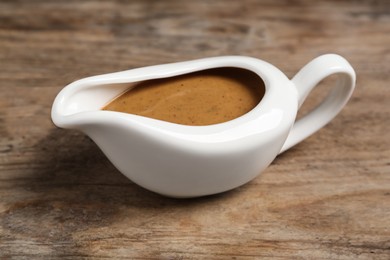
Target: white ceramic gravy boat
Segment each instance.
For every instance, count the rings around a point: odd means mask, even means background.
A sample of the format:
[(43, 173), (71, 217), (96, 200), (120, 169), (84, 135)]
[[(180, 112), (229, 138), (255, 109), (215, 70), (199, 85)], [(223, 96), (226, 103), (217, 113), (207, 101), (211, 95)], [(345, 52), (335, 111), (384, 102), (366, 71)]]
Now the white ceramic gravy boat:
[[(278, 154), (288, 149), (324, 126), (341, 110), (348, 100), (355, 86), (355, 72), (348, 62), (340, 56), (333, 54), (326, 54), (315, 59), (302, 68), (291, 81), (278, 69), (267, 62), (254, 58), (238, 56), (215, 57), (163, 65), (159, 65), (85, 78), (69, 84), (59, 93), (54, 102), (52, 110), (52, 120), (59, 127), (79, 130), (90, 136), (102, 150), (117, 169), (134, 182), (147, 189), (170, 197), (193, 197), (213, 194), (229, 190), (244, 184), (256, 177), (269, 165)], [(193, 126), (181, 125), (125, 113), (100, 110), (104, 105), (129, 88), (129, 83), (175, 76), (217, 67), (234, 67), (246, 69), (257, 73), (264, 81), (266, 90), (263, 99), (254, 109), (239, 118), (219, 124), (203, 126)], [(340, 80), (321, 104), (307, 115), (295, 122), (297, 111), (311, 90), (323, 79), (332, 74), (338, 74)]]

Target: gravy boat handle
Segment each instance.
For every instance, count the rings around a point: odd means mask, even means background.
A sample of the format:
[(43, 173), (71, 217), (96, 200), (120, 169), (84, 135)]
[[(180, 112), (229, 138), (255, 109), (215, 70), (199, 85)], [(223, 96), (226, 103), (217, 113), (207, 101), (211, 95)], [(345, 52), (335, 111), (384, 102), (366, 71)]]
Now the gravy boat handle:
[(341, 110), (345, 105), (349, 99), (355, 87), (356, 75), (354, 70), (347, 60), (340, 56), (335, 54), (328, 54), (317, 57), (306, 65), (293, 77), (292, 81), (297, 89), (298, 95), (298, 108), (301, 106), (309, 94), (318, 84), (321, 81), (327, 77), (334, 74), (338, 75), (338, 80), (336, 84), (322, 102), (310, 112), (295, 122), (280, 152), (282, 153), (314, 133), (331, 121)]

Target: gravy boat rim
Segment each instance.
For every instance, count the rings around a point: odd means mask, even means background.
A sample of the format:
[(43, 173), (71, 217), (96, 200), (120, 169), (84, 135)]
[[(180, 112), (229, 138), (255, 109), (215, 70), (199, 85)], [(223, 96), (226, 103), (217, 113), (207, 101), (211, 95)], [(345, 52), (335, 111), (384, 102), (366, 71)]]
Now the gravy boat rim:
[[(95, 124), (109, 124), (121, 126), (126, 125), (145, 129), (150, 128), (166, 135), (173, 135), (177, 138), (199, 142), (211, 143), (231, 141), (258, 134), (268, 132), (271, 136), (281, 124), (290, 125), (296, 115), (296, 109), (291, 109), (297, 106), (296, 90), (288, 78), (277, 68), (271, 64), (259, 59), (243, 56), (219, 56), (180, 62), (156, 65), (105, 74), (84, 78), (71, 83), (64, 87), (57, 96), (54, 101), (51, 114), (53, 122), (59, 127), (83, 130), (82, 125)], [(100, 110), (113, 98), (106, 98), (105, 102), (99, 104), (90, 109), (73, 112), (68, 108), (78, 104), (67, 105), (72, 96), (79, 91), (101, 86), (109, 86), (115, 84), (133, 83), (160, 78), (167, 78), (204, 70), (223, 67), (233, 67), (249, 70), (255, 73), (263, 80), (265, 87), (265, 93), (258, 105), (246, 114), (232, 120), (216, 124), (196, 126), (178, 124), (131, 114), (119, 112)], [(115, 97), (124, 91), (116, 93)]]

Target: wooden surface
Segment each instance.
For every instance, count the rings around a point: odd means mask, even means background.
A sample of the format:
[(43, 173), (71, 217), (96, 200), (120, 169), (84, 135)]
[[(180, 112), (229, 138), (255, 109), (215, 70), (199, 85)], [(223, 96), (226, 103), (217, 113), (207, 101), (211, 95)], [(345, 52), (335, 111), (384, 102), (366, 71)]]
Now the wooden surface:
[[(298, 258), (313, 259), (390, 259), (390, 7), (390, 1), (297, 1), (96, 1), (0, 0), (0, 258), (45, 258), (214, 259)], [(291, 78), (306, 62), (317, 56), (329, 52), (339, 53), (349, 60), (357, 72), (357, 88), (351, 100), (339, 116), (319, 132), (279, 157), (263, 174), (243, 187), (220, 195), (188, 200), (169, 199), (144, 190), (122, 176), (110, 163), (91, 140), (79, 132), (57, 129), (50, 120), (50, 110), (53, 99), (64, 85), (82, 77), (149, 65), (211, 56), (239, 54), (261, 58), (275, 64)], [(316, 91), (304, 105), (307, 111), (327, 90), (326, 83)]]

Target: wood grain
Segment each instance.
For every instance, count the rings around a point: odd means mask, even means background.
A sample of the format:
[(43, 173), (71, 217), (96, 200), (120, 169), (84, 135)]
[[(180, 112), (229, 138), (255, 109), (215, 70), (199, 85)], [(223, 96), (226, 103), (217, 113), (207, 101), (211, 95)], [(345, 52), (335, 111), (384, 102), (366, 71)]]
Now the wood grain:
[[(96, 1), (1, 0), (0, 8), (0, 257), (6, 259), (56, 258), (203, 259), (390, 259), (390, 57), (390, 1), (369, 1), (237, 1)], [(50, 107), (55, 96), (64, 85), (82, 77), (143, 66), (220, 55), (246, 55), (261, 58), (274, 64), (291, 77), (307, 62), (318, 55), (330, 52), (339, 53), (349, 60), (357, 71), (357, 88), (350, 102), (336, 119), (317, 133), (281, 156), (259, 177), (238, 189), (220, 195), (188, 200), (169, 199), (144, 190), (122, 176), (107, 160), (92, 141), (79, 132), (56, 129), (50, 120)], [(306, 102), (303, 110), (307, 111), (323, 96), (332, 80), (328, 79)]]

